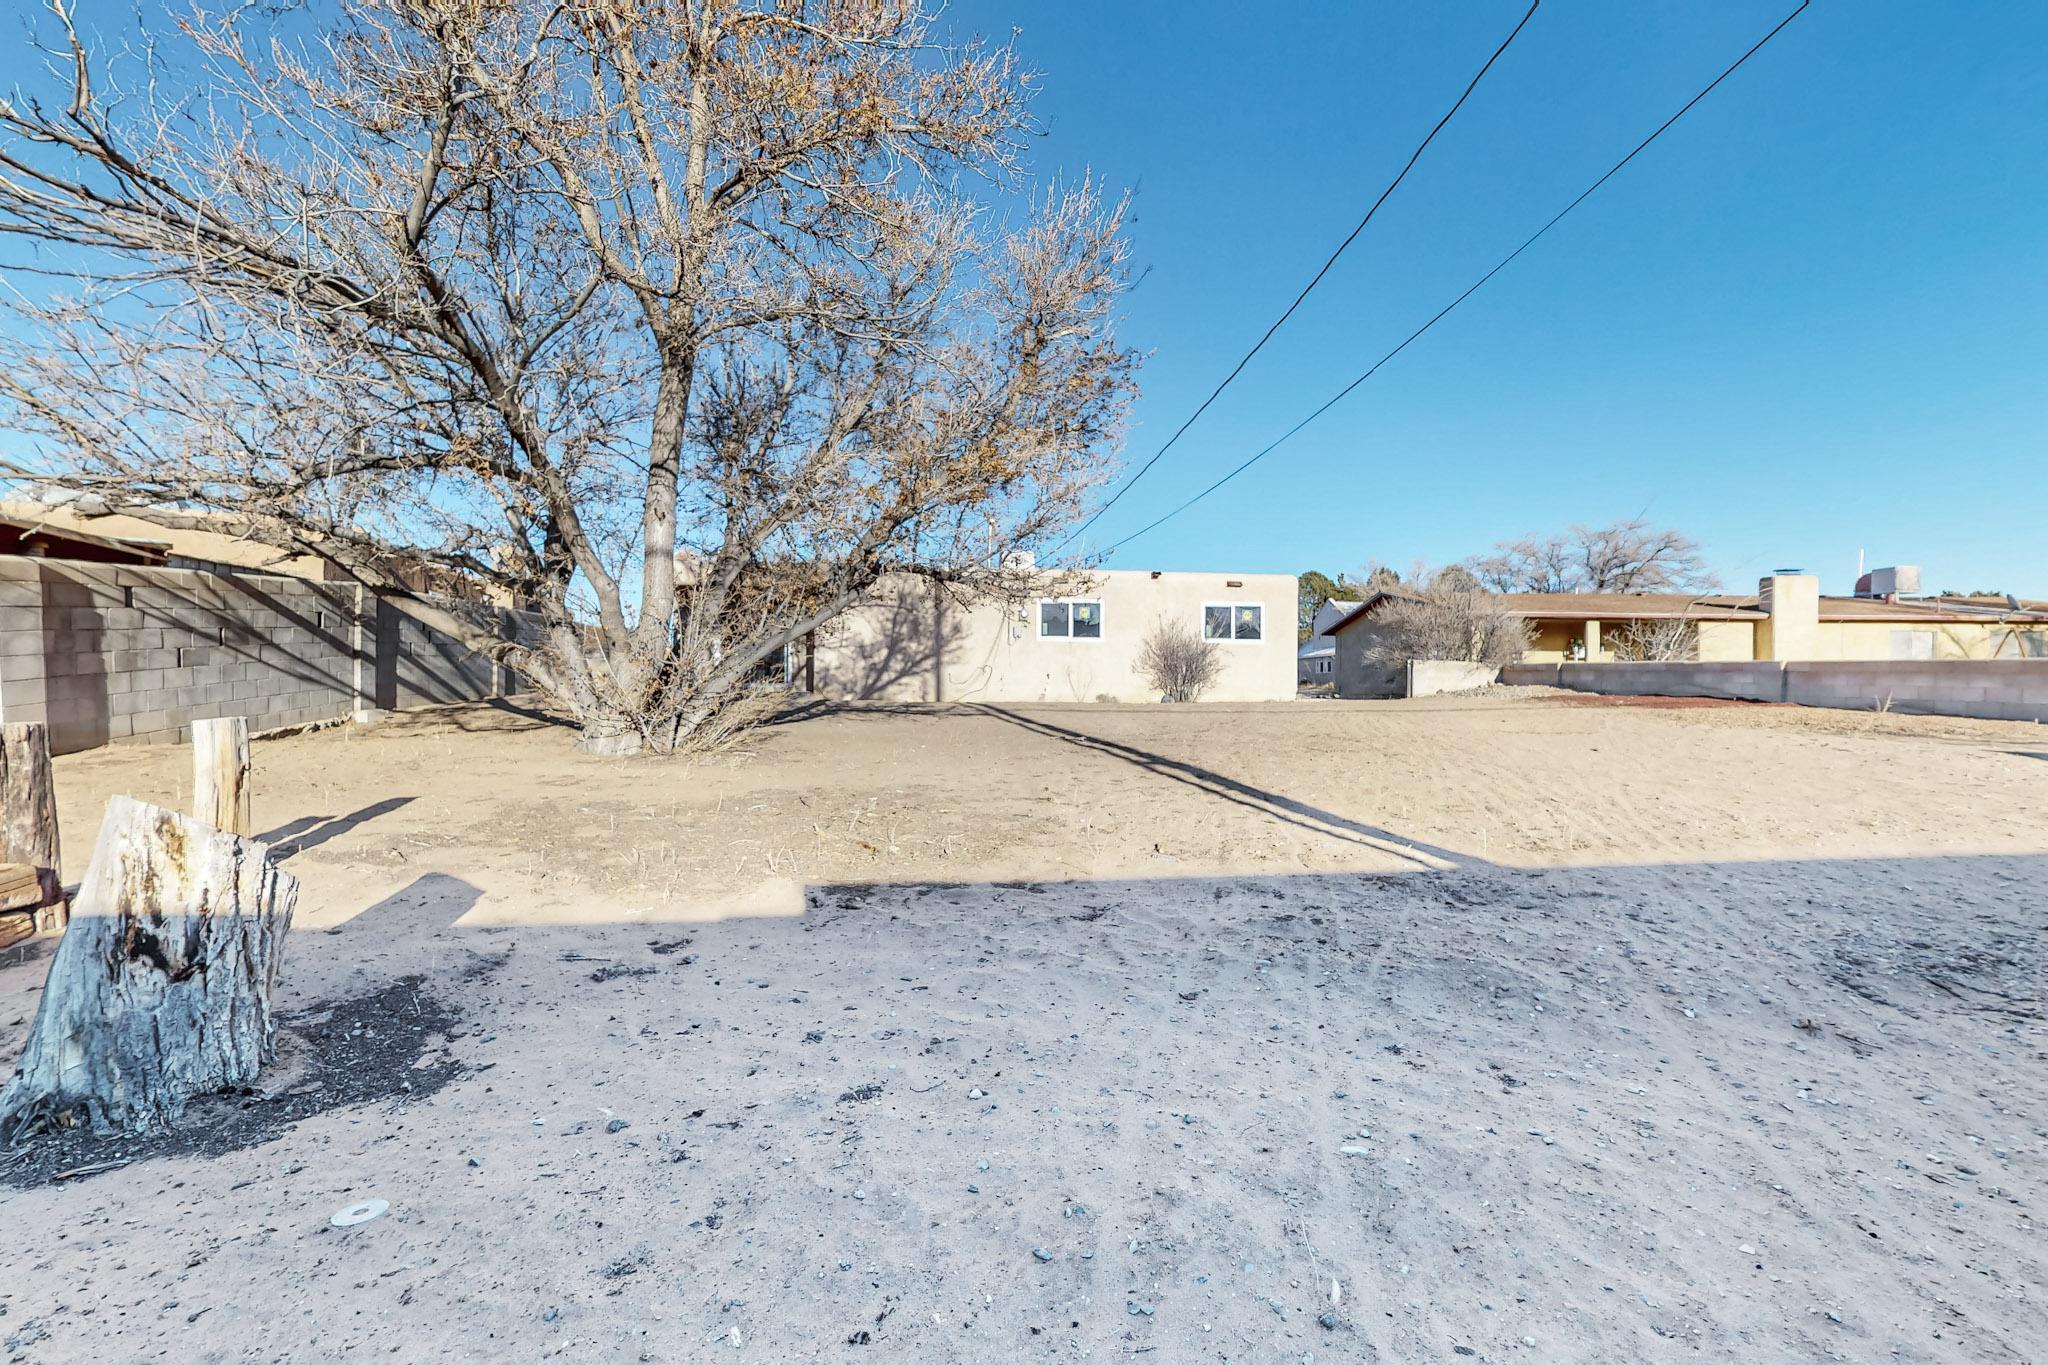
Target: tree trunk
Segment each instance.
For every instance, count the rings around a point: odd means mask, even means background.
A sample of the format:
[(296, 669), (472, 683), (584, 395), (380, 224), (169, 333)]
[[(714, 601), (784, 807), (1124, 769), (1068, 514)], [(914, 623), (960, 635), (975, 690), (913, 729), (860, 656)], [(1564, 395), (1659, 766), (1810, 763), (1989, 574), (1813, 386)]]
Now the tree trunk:
[(39, 724), (11, 723), (0, 727), (0, 863), (21, 864), (35, 869), (40, 885), (39, 907), (53, 908), (48, 921), (38, 914), (39, 927), (56, 928), (63, 922), (58, 823), (46, 728)]
[(298, 890), (297, 880), (270, 864), (266, 846), (129, 798), (112, 798), (69, 927), (56, 952), (17, 1075), (0, 1096), (0, 1142), (12, 1142), (47, 1127), (90, 1123), (96, 1132), (147, 1133), (172, 1126), (192, 1096), (250, 1084), (273, 1052), (276, 1028), (272, 999)]
[(192, 729), (195, 768), (194, 797), (196, 819), (225, 832), (246, 837), (253, 834), (248, 781), (251, 764), (248, 722), (244, 717), (194, 721)]

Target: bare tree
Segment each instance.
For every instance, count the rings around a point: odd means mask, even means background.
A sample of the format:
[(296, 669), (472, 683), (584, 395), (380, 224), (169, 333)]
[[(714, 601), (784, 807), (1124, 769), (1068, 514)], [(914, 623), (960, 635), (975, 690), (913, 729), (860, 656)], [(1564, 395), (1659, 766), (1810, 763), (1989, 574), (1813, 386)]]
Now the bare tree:
[(1530, 626), (1490, 594), (1433, 587), (1393, 600), (1376, 614), (1377, 630), (1364, 650), (1367, 661), (1391, 667), (1419, 660), (1464, 661), (1499, 666), (1519, 661), (1530, 642)]
[(1699, 656), (1699, 634), (1697, 622), (1671, 617), (1632, 620), (1603, 636), (1603, 641), (1617, 660), (1636, 662), (1672, 662), (1696, 660)]
[(1450, 564), (1427, 576), (1427, 585), (1433, 591), (1453, 593), (1471, 593), (1483, 591), (1483, 584), (1470, 568), (1461, 564)]
[(1474, 561), (1470, 566), (1484, 585), (1498, 592), (1688, 592), (1713, 587), (1698, 542), (1676, 529), (1655, 528), (1639, 517), (1598, 528), (1574, 524), (1567, 534), (1498, 543), (1493, 554)]
[[(201, 8), (106, 58), (79, 36), (69, 0), (50, 0), (41, 85), (0, 102), (0, 236), (12, 242), (13, 326), (0, 327), (0, 424), (31, 437), (1, 474), (157, 516), (187, 508), (255, 540), (324, 557), (451, 635), (517, 668), (574, 713), (593, 749), (670, 748), (713, 719), (759, 662), (899, 570), (927, 574), (961, 594), (1030, 592), (1018, 554), (1059, 535), (1103, 479), (1133, 391), (1135, 358), (1111, 333), (1127, 266), (1118, 207), (1086, 185), (1027, 195), (1019, 179), (1030, 81), (1007, 46), (943, 46), (916, 0), (339, 0), (321, 33), (290, 7)], [(538, 649), (500, 640), (408, 591), (401, 567), (439, 564), (539, 608), (548, 628)]]
[(1222, 648), (1202, 638), (1192, 624), (1161, 619), (1142, 641), (1137, 664), (1139, 674), (1158, 689), (1166, 702), (1195, 702), (1220, 676), (1224, 663)]

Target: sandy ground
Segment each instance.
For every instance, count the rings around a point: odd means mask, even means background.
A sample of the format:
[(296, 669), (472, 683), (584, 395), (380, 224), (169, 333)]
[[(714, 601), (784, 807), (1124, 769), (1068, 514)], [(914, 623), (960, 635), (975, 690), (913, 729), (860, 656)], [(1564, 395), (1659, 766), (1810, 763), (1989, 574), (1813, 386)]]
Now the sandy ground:
[[(826, 711), (771, 728), (744, 754), (695, 765), (587, 761), (540, 719), (475, 707), (259, 744), (257, 818), (305, 883), (278, 1065), (261, 1095), (207, 1105), (172, 1143), (64, 1142), (0, 1161), (10, 1273), (0, 1277), (0, 1348), (13, 1360), (1063, 1360), (2048, 1361), (2048, 1005), (2048, 735), (2036, 727), (1762, 708), (1589, 707), (1524, 695), (1373, 704)], [(181, 801), (186, 754), (127, 749), (60, 759), (57, 776), (74, 879), (107, 794)], [(0, 1056), (19, 1048), (46, 962), (46, 946), (0, 955)], [(327, 1215), (371, 1196), (391, 1212), (343, 1231)], [(55, 1170), (127, 1159), (107, 1172), (49, 1184)]]

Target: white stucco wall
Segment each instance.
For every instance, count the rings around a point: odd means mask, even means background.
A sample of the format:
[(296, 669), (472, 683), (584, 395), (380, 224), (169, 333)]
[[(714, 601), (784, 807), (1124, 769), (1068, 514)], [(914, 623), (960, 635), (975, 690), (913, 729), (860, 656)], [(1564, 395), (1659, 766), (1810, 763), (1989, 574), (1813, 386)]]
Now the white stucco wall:
[(1015, 605), (986, 602), (967, 607), (940, 602), (922, 581), (901, 578), (884, 584), (872, 601), (847, 612), (817, 632), (811, 661), (812, 684), (821, 695), (849, 700), (1029, 702), (1157, 701), (1159, 692), (1138, 670), (1138, 653), (1147, 634), (1160, 621), (1182, 622), (1200, 631), (1206, 604), (1257, 604), (1263, 612), (1261, 639), (1217, 642), (1224, 670), (1202, 701), (1283, 700), (1296, 695), (1296, 579), (1291, 575), (1218, 574), (1098, 570), (1059, 596), (1100, 603), (1102, 626), (1100, 638), (1042, 637), (1036, 601)]

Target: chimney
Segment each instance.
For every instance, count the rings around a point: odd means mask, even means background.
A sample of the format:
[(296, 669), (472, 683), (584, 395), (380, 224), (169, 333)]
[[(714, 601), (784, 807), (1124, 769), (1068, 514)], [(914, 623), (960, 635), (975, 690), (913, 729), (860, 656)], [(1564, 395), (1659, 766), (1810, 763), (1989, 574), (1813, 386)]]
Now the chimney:
[(1766, 620), (1759, 625), (1755, 653), (1758, 659), (1778, 661), (1809, 660), (1817, 657), (1819, 639), (1818, 622), (1818, 577), (1791, 570), (1781, 570), (1761, 579), (1759, 593)]

